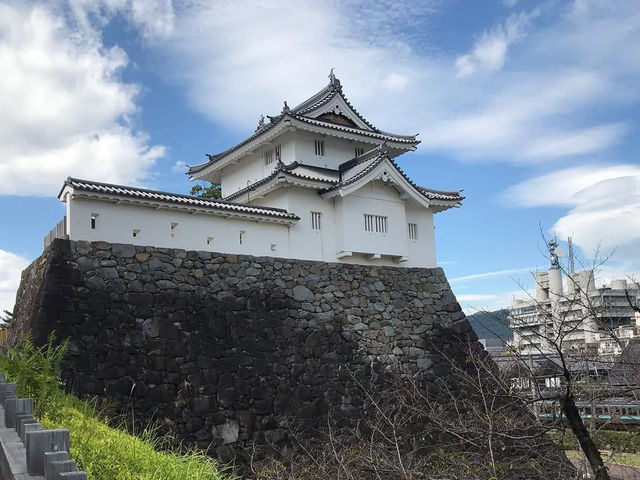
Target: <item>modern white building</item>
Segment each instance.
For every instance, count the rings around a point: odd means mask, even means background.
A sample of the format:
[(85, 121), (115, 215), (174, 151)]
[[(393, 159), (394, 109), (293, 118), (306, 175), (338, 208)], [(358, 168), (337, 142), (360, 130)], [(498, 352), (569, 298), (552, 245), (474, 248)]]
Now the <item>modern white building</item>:
[(261, 119), (254, 133), (243, 141), (220, 153), (208, 156), (208, 162), (188, 168), (189, 178), (220, 184), (223, 197), (217, 200), (69, 178), (58, 195), (67, 208), (66, 218), (49, 236), (65, 236), (73, 240), (103, 241), (119, 243), (336, 262), (415, 267), (432, 267), (436, 265), (433, 214), (461, 205), (463, 198), (458, 191), (438, 191), (418, 186), (402, 172), (394, 160), (403, 153), (415, 150), (419, 142), (414, 135), (399, 135), (379, 130), (358, 113), (344, 95), (341, 84), (331, 72), (328, 86), (294, 108), (285, 104), (280, 114)]
[(513, 346), (526, 355), (552, 351), (549, 344), (545, 339), (562, 338), (563, 351), (579, 351), (599, 355), (618, 355), (631, 339), (637, 338), (640, 334), (640, 316), (634, 310), (631, 304), (637, 305), (640, 300), (640, 292), (637, 285), (626, 280), (614, 280), (610, 284), (597, 287), (594, 270), (571, 271), (565, 276), (560, 268), (556, 251), (558, 244), (552, 240), (549, 244), (551, 256), (551, 266), (548, 271), (535, 273), (535, 298), (525, 300), (515, 299), (511, 302), (509, 309), (509, 325), (513, 332)]

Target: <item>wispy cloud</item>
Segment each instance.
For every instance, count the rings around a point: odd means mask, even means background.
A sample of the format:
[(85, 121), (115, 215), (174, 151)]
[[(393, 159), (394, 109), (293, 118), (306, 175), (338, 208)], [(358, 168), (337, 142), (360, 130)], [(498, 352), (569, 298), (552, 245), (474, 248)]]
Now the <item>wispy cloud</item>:
[[(507, 19), (492, 30), (484, 32), (474, 46), (470, 53), (459, 56), (456, 60), (455, 65), (458, 76), (463, 77), (469, 76), (479, 73), (492, 73), (501, 69), (505, 62), (509, 46), (522, 38), (534, 18), (539, 16), (539, 11), (535, 10), (531, 12), (524, 12), (510, 15)], [(515, 5), (514, 1), (511, 6)]]
[(628, 164), (622, 165), (591, 165), (558, 170), (548, 174), (527, 180), (509, 188), (501, 197), (510, 199), (513, 204), (526, 207), (549, 206), (569, 206), (570, 210), (559, 218), (552, 228), (562, 239), (571, 236), (576, 244), (587, 254), (591, 254), (599, 248), (603, 256), (616, 249), (613, 263), (629, 257), (635, 260), (626, 266), (631, 272), (640, 269), (640, 261), (637, 254), (640, 249), (640, 166)]
[(507, 269), (503, 270), (479, 273), (458, 277), (450, 279), (450, 283), (459, 282), (478, 280), (482, 279), (491, 278), (502, 277), (519, 274), (533, 272), (539, 267), (524, 267), (526, 268)]

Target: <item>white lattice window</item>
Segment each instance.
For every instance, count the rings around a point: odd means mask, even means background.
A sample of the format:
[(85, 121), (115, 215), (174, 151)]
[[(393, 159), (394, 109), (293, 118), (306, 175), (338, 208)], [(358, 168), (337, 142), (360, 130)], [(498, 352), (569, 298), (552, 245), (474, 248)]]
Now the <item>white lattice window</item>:
[(369, 232), (380, 233), (387, 233), (387, 217), (378, 215), (364, 214), (364, 223), (365, 231)]
[(325, 152), (324, 140), (320, 139), (316, 139), (315, 142), (315, 155), (320, 156), (324, 156)]
[(409, 239), (416, 240), (417, 238), (417, 224), (413, 223), (409, 223), (408, 226), (408, 231)]
[(313, 211), (311, 213), (311, 226), (313, 230), (320, 230), (321, 228), (321, 216), (322, 216), (321, 212), (317, 212)]
[(268, 149), (270, 150), (265, 150), (263, 154), (264, 158), (264, 163), (265, 165), (269, 165), (274, 162), (274, 150), (272, 149)]
[(364, 148), (362, 147), (355, 147), (355, 157), (359, 157), (363, 155), (364, 153)]
[(275, 157), (275, 161), (280, 161), (282, 160), (281, 153), (281, 145), (279, 144), (277, 145), (276, 145), (274, 149)]

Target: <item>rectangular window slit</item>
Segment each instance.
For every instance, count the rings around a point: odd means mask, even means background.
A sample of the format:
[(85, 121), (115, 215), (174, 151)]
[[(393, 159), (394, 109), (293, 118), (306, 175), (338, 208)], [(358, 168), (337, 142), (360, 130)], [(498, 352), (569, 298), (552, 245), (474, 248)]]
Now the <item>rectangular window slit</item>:
[(311, 214), (311, 226), (313, 230), (320, 230), (321, 228), (321, 216), (322, 216), (321, 212), (316, 212), (312, 211)]
[(140, 229), (133, 229), (132, 232), (133, 237), (137, 237), (139, 235), (140, 231)]
[(90, 228), (92, 229), (96, 229), (97, 223), (97, 218), (99, 214), (95, 213), (92, 213), (90, 219)]
[(324, 140), (315, 139), (315, 155), (320, 156), (324, 156), (325, 152), (324, 147)]
[(387, 233), (387, 217), (378, 215), (364, 214), (365, 225), (365, 231), (369, 232), (382, 233)]
[(266, 165), (270, 165), (274, 160), (274, 151), (273, 149), (269, 149), (269, 150), (264, 151), (264, 164)]
[(417, 224), (413, 223), (409, 223), (408, 226), (409, 239), (416, 240), (417, 238)]
[(355, 157), (359, 157), (363, 155), (364, 153), (364, 148), (362, 147), (355, 147)]

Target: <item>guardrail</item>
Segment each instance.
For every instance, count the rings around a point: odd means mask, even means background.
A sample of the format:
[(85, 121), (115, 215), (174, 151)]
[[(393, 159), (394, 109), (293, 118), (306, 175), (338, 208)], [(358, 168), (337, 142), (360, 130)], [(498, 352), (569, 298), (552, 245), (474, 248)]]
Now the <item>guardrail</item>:
[(56, 224), (56, 226), (44, 237), (43, 242), (43, 250), (49, 246), (53, 240), (57, 238), (66, 239), (68, 238), (67, 231), (67, 218), (65, 215), (62, 220)]
[(19, 480), (32, 478), (36, 480), (87, 480), (87, 473), (78, 471), (75, 461), (69, 458), (69, 450), (70, 442), (68, 429), (57, 429), (51, 430), (43, 429), (41, 424), (33, 418), (34, 402), (32, 398), (16, 398), (16, 383), (6, 383), (4, 374), (0, 372), (0, 478), (10, 480)]

